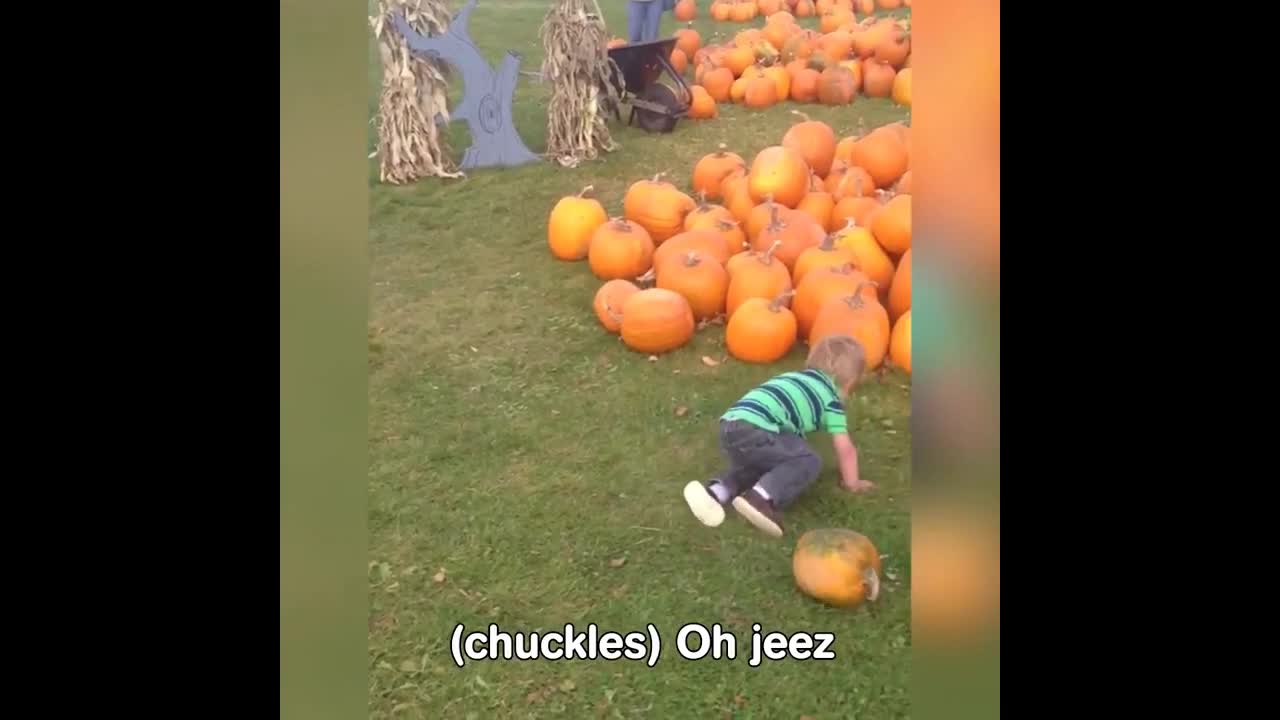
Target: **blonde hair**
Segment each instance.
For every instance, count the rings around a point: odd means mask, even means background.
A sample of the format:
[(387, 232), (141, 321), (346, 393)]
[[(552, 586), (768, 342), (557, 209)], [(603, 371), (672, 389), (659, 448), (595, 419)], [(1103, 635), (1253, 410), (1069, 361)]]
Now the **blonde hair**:
[(824, 338), (811, 347), (806, 364), (808, 368), (820, 370), (830, 375), (841, 389), (860, 380), (865, 368), (865, 352), (861, 344), (849, 335), (832, 335)]

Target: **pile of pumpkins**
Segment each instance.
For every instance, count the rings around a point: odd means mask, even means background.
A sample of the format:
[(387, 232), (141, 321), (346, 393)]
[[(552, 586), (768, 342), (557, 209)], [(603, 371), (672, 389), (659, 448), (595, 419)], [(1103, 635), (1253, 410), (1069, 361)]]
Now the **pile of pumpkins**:
[(900, 105), (911, 106), (911, 44), (909, 21), (869, 17), (859, 22), (840, 0), (828, 14), (823, 15), (819, 31), (800, 28), (791, 12), (779, 11), (770, 14), (762, 27), (739, 31), (728, 44), (702, 47), (700, 34), (691, 27), (678, 30), (671, 58), (672, 66), (682, 74), (690, 63), (695, 67), (689, 115), (691, 119), (712, 119), (718, 116), (718, 103), (735, 102), (760, 110), (788, 99), (800, 103), (820, 103), (826, 105), (848, 105), (861, 93), (872, 98), (891, 98)]
[[(891, 10), (912, 6), (912, 0), (827, 0), (713, 0), (710, 6), (711, 17), (718, 22), (746, 23), (762, 15), (768, 17), (781, 12), (788, 12), (799, 17), (824, 16), (842, 8), (851, 13), (856, 9), (864, 15), (871, 15), (876, 9)], [(680, 11), (680, 5), (686, 2), (693, 6), (692, 0), (682, 0), (676, 6), (676, 18), (682, 21), (696, 17), (696, 5), (692, 10)]]
[(622, 214), (611, 218), (588, 190), (559, 200), (549, 216), (548, 241), (552, 256), (565, 261), (587, 261), (592, 273), (603, 282), (592, 301), (599, 322), (635, 352), (656, 355), (685, 346), (699, 328), (724, 322), (726, 350), (744, 362), (769, 363), (783, 358), (798, 341), (812, 343), (831, 334), (851, 335), (863, 345), (869, 370), (881, 366), (886, 360), (910, 373), (911, 227), (910, 127), (898, 122), (840, 139), (829, 125), (796, 113), (803, 119), (790, 127), (779, 144), (761, 150), (750, 162), (723, 147), (701, 158), (694, 166), (687, 193), (660, 175), (632, 183), (624, 195)]

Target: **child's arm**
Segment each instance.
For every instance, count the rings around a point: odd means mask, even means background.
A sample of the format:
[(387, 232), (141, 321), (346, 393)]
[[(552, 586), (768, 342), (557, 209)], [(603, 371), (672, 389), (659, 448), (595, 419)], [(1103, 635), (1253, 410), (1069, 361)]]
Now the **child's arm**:
[(842, 486), (852, 492), (862, 492), (873, 489), (875, 485), (871, 482), (860, 479), (858, 465), (857, 452), (852, 440), (847, 433), (837, 433), (833, 435), (834, 449), (838, 459), (842, 478)]

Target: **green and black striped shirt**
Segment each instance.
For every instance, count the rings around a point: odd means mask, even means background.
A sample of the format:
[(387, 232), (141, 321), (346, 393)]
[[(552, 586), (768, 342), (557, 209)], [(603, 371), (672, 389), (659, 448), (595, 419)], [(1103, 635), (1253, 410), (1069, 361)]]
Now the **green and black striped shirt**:
[(750, 391), (724, 414), (720, 419), (743, 421), (769, 431), (792, 433), (802, 436), (820, 430), (832, 434), (847, 433), (847, 423), (843, 404), (833, 380), (821, 370), (807, 369), (802, 371), (789, 372), (776, 376)]

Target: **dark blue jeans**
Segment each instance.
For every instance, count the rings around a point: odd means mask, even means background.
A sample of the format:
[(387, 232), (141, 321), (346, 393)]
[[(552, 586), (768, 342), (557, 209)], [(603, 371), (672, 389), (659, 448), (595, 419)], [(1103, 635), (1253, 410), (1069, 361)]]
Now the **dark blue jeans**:
[(720, 429), (720, 448), (729, 464), (718, 479), (733, 498), (758, 484), (768, 493), (776, 508), (786, 508), (816, 480), (821, 470), (821, 460), (801, 436), (785, 433), (772, 433), (740, 421), (722, 421)]
[(664, 0), (650, 0), (646, 2), (639, 2), (635, 0), (628, 0), (628, 27), (630, 43), (646, 42), (658, 39), (659, 28), (664, 7)]

